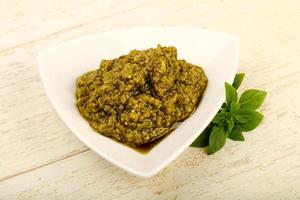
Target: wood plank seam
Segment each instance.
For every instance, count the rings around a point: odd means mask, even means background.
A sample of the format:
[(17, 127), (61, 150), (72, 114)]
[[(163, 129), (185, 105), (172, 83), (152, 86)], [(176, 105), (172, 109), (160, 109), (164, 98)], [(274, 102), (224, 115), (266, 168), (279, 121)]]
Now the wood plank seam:
[(86, 152), (89, 151), (89, 148), (86, 147), (85, 149), (81, 150), (78, 151), (78, 150), (70, 152), (70, 153), (64, 155), (59, 158), (53, 160), (45, 163), (41, 165), (32, 168), (26, 169), (28, 170), (21, 171), (17, 173), (0, 178), (0, 182), (2, 182), (8, 180), (17, 176), (19, 176), (30, 172), (36, 170), (50, 165), (64, 160), (75, 156)]

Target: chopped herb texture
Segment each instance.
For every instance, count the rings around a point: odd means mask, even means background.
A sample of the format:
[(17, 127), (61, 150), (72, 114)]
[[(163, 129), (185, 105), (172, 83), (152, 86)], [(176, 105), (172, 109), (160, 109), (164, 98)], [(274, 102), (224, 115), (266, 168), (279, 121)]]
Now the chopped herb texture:
[(76, 90), (77, 107), (82, 116), (87, 120), (92, 128), (101, 134), (112, 138), (133, 147), (141, 146), (152, 142), (171, 132), (174, 128), (177, 122), (182, 122), (191, 115), (196, 108), (200, 101), (207, 85), (208, 80), (202, 68), (177, 57), (177, 49), (174, 47), (163, 47), (158, 44), (157, 48), (152, 48), (144, 50), (132, 50), (127, 54), (111, 60), (102, 60), (98, 69), (86, 73), (82, 75), (77, 79)]

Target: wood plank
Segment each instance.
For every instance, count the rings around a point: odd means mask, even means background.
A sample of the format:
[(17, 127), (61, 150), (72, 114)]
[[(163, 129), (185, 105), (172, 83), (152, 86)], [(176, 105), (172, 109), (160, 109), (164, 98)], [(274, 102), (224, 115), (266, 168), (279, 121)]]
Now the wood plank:
[[(116, 199), (124, 200), (129, 199), (135, 200), (142, 199), (237, 199), (296, 199), (300, 197), (300, 176), (294, 168), (299, 167), (299, 163), (291, 156), (285, 156), (283, 152), (281, 156), (276, 153), (273, 157), (265, 161), (261, 157), (262, 152), (246, 150), (246, 146), (254, 148), (258, 145), (245, 144), (243, 145), (232, 145), (231, 149), (227, 149), (216, 155), (208, 156), (196, 149), (188, 149), (174, 162), (156, 176), (149, 179), (144, 179), (133, 176), (113, 166), (90, 151), (79, 154), (78, 155), (19, 176), (0, 183), (0, 194), (3, 199)], [(285, 168), (288, 161), (289, 167)]]
[(34, 41), (39, 38), (55, 33), (89, 24), (99, 20), (131, 11), (133, 9), (145, 6), (150, 2), (148, 1), (139, 1), (135, 0), (131, 1), (109, 0), (95, 1), (83, 0), (75, 1), (67, 0), (63, 1), (57, 0), (52, 1), (39, 1), (28, 3), (28, 1), (3, 1), (1, 4), (2, 12), (0, 12), (0, 31), (1, 35), (0, 40), (0, 51), (11, 48), (16, 48), (23, 44)]

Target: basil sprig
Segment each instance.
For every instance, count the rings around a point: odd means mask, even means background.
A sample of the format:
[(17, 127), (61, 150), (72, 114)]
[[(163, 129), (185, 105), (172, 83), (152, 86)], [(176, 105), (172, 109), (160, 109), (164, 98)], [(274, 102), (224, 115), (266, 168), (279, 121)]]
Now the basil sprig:
[(244, 141), (243, 132), (251, 131), (257, 127), (261, 122), (263, 118), (263, 114), (256, 111), (263, 103), (267, 93), (264, 91), (254, 89), (250, 89), (243, 92), (239, 99), (238, 98), (237, 90), (240, 86), (245, 76), (244, 72), (236, 75), (232, 85), (225, 83), (226, 99), (222, 106), (210, 124), (206, 128), (191, 145), (193, 147), (207, 147), (207, 153), (212, 154), (220, 150), (225, 144), (227, 138), (236, 141)]

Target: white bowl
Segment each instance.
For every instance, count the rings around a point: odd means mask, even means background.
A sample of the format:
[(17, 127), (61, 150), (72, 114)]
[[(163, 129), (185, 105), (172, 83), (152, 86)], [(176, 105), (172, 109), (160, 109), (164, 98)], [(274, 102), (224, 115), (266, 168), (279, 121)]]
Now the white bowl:
[[(133, 29), (105, 32), (72, 40), (45, 50), (38, 55), (38, 62), (40, 73), (46, 92), (58, 114), (75, 135), (90, 148), (107, 160), (119, 167), (138, 176), (149, 177), (155, 174), (179, 155), (183, 150), (187, 148), (209, 123), (220, 107), (224, 99), (224, 81), (232, 82), (237, 69), (239, 56), (239, 43), (237, 38), (228, 34), (198, 29), (178, 28), (140, 28)], [(201, 102), (196, 111), (187, 119), (174, 131), (146, 154), (142, 154), (124, 145), (120, 144), (109, 138), (97, 133), (91, 128), (87, 122), (79, 113), (75, 105), (75, 82), (77, 77), (83, 73), (97, 68), (101, 59), (116, 58), (123, 54), (127, 54), (131, 49), (146, 49), (152, 47), (156, 47), (158, 43), (166, 46), (171, 45), (177, 47), (178, 51), (178, 57), (185, 59), (189, 62), (202, 66), (209, 80), (208, 86)]]

